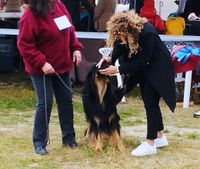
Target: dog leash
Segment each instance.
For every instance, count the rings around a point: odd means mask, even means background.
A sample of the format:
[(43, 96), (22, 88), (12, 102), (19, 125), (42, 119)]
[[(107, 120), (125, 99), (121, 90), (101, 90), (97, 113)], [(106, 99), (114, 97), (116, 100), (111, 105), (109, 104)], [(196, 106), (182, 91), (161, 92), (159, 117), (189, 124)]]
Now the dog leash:
[(68, 86), (67, 86), (63, 80), (57, 72), (55, 72), (56, 75), (60, 80), (65, 87), (72, 93), (76, 95), (83, 96), (88, 94), (83, 94), (76, 92), (73, 90)]
[[(50, 139), (49, 128), (48, 117), (48, 113), (47, 100), (46, 85), (45, 75), (44, 73), (43, 78), (44, 91), (45, 103), (45, 120), (47, 132), (46, 139), (45, 141), (48, 146), (50, 143)], [(62, 83), (71, 93), (81, 96), (86, 96), (89, 94), (82, 94), (78, 93), (73, 90), (68, 86), (67, 86), (63, 80), (57, 72), (55, 72), (56, 75)]]
[(50, 143), (49, 127), (48, 119), (48, 115), (47, 112), (48, 114), (47, 110), (48, 112), (47, 107), (47, 97), (46, 90), (46, 86), (45, 73), (43, 76), (44, 93), (44, 95), (45, 99), (44, 97), (45, 101), (45, 119), (47, 132), (46, 139), (45, 141), (48, 146)]

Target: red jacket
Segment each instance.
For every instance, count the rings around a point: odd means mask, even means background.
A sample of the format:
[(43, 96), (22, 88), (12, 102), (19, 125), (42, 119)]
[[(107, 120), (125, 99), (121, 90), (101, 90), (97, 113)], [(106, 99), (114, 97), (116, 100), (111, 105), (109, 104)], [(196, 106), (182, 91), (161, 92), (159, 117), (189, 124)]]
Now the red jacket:
[(18, 48), (24, 60), (25, 66), (26, 71), (30, 74), (36, 75), (43, 74), (42, 68), (46, 62), (50, 63), (56, 72), (59, 74), (71, 71), (73, 67), (72, 57), (72, 53), (76, 50), (81, 50), (83, 47), (76, 37), (75, 32), (74, 25), (68, 28), (60, 31), (54, 21), (54, 18), (57, 18), (61, 16), (66, 15), (70, 22), (72, 23), (70, 15), (63, 4), (60, 0), (58, 0), (56, 4), (55, 3), (55, 8), (54, 12), (48, 14), (44, 17), (40, 17), (33, 13), (30, 7), (27, 8), (24, 14), (20, 20), (20, 29), (18, 39)]

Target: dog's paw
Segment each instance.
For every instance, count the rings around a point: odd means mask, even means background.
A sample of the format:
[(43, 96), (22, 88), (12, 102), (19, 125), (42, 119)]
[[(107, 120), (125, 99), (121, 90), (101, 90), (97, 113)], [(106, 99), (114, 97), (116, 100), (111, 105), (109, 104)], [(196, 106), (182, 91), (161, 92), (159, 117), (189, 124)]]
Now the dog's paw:
[(95, 147), (95, 151), (98, 152), (102, 152), (102, 145), (98, 143), (97, 143)]
[(102, 147), (95, 147), (95, 151), (98, 153), (101, 153), (102, 151)]
[(124, 147), (123, 143), (121, 143), (117, 145), (117, 147), (120, 152), (124, 152), (125, 151), (125, 147)]

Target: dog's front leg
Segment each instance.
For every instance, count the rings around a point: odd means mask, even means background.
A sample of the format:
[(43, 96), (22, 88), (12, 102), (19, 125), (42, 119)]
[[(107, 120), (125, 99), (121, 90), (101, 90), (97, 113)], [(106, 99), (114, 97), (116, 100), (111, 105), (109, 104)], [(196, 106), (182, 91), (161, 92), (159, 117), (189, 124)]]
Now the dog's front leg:
[(101, 135), (99, 132), (96, 138), (96, 142), (95, 140), (96, 143), (95, 150), (98, 152), (102, 151), (102, 142)]
[(120, 135), (117, 131), (118, 130), (115, 130), (110, 137), (109, 142), (110, 145), (115, 145), (120, 151), (124, 151), (125, 149), (123, 143), (123, 142)]
[(88, 124), (88, 128), (86, 129), (85, 136), (90, 146), (94, 147), (92, 148), (96, 147), (96, 144), (97, 140), (95, 132), (93, 128), (91, 128), (91, 124), (89, 122)]
[(86, 130), (85, 131), (85, 138), (88, 139), (89, 139), (90, 135), (90, 123), (88, 123), (88, 126)]

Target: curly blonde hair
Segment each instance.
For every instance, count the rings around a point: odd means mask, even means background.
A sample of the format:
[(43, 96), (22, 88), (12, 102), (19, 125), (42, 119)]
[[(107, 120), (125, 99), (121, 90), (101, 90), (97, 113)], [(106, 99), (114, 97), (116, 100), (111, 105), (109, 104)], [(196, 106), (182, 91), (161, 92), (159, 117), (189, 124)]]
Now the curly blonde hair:
[(121, 12), (114, 15), (113, 15), (107, 23), (108, 37), (107, 41), (106, 42), (108, 47), (109, 47), (113, 48), (114, 46), (115, 41), (118, 39), (122, 41), (122, 43), (126, 43), (129, 46), (130, 52), (136, 54), (140, 49), (140, 47), (138, 43), (139, 34), (144, 23), (148, 21), (146, 20), (148, 19), (140, 17), (133, 11), (129, 11), (125, 12)]

